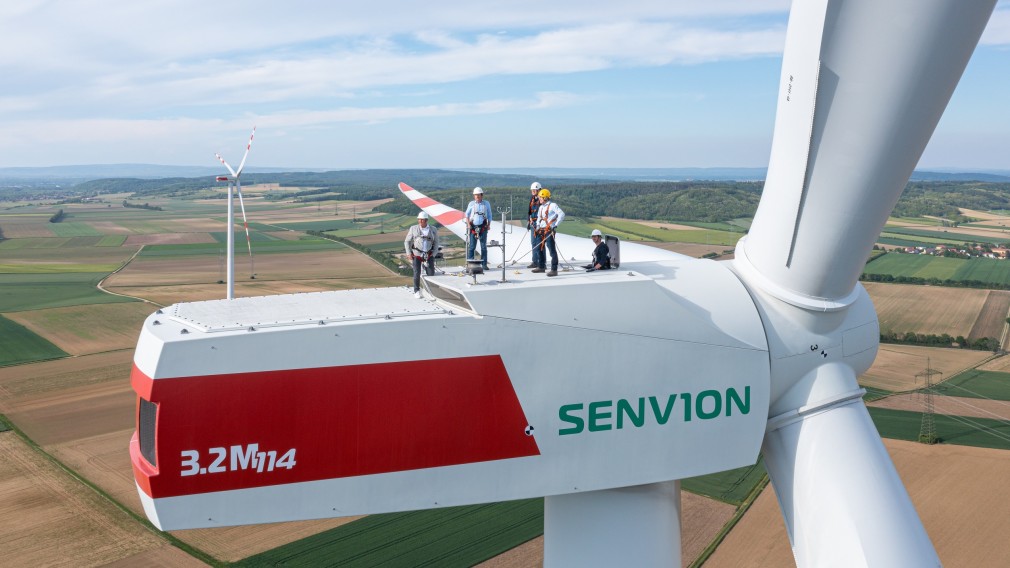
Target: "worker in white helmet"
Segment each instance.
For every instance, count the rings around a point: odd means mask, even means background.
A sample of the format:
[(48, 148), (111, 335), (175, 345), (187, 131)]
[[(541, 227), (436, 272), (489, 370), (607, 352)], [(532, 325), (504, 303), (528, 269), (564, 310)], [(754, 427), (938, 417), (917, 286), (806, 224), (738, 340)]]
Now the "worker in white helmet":
[(564, 220), (565, 214), (558, 205), (551, 200), (551, 192), (546, 188), (542, 188), (538, 193), (541, 203), (538, 212), (537, 231), (540, 249), (539, 266), (531, 271), (539, 274), (545, 272), (546, 264), (546, 251), (550, 251), (551, 259), (551, 270), (547, 271), (547, 276), (552, 277), (557, 275), (557, 269), (559, 261), (555, 243), (555, 233), (558, 225)]
[(531, 262), (526, 268), (536, 268), (540, 265), (539, 258), (541, 253), (540, 244), (537, 233), (537, 215), (540, 204), (538, 192), (543, 188), (540, 182), (533, 182), (530, 187), (531, 195), (528, 210), (528, 231), (530, 235), (532, 254)]
[(439, 242), (436, 228), (428, 225), (429, 217), (428, 213), (421, 211), (417, 216), (418, 221), (417, 225), (411, 226), (407, 233), (404, 243), (406, 252), (412, 263), (413, 269), (413, 290), (416, 297), (420, 298), (420, 275), (422, 263), (424, 264), (426, 275), (431, 277), (434, 273), (434, 257), (438, 250)]
[(590, 264), (583, 266), (587, 271), (602, 270), (610, 269), (611, 267), (609, 248), (603, 238), (603, 235), (600, 230), (594, 229), (591, 233), (590, 238), (596, 246), (593, 252)]
[(492, 215), (490, 203), (484, 199), (484, 193), (481, 187), (475, 187), (473, 191), (473, 199), (466, 208), (465, 216), (468, 232), (467, 260), (473, 260), (477, 242), (480, 242), (480, 252), (483, 269), (487, 271), (487, 233), (490, 227), (490, 220)]

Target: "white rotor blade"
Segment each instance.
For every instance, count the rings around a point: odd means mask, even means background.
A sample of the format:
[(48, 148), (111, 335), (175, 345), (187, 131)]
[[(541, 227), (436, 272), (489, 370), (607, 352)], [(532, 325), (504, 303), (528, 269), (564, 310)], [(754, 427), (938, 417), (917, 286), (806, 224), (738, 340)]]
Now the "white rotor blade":
[(252, 144), (255, 133), (256, 127), (254, 126), (251, 134), (243, 157), (237, 170), (234, 174), (236, 177), (240, 175), (243, 170), (245, 164)]
[(252, 257), (251, 246), (251, 241), (248, 226), (246, 212), (244, 208), (244, 203), (241, 188), (240, 182), (236, 179), (236, 187), (243, 219), (243, 223), (247, 240), (247, 245), (250, 258)]
[(232, 175), (233, 177), (237, 176), (235, 171), (225, 160), (220, 154), (216, 153), (215, 154), (215, 155), (218, 159), (228, 170)]
[(796, 305), (820, 309), (838, 309), (852, 300), (853, 289), (870, 250), (919, 159), (963, 71), (994, 6), (994, 0), (967, 2), (955, 0), (858, 0), (794, 3), (784, 54), (775, 131), (766, 185), (750, 231), (737, 248), (737, 263), (757, 274), (753, 280), (778, 298)]

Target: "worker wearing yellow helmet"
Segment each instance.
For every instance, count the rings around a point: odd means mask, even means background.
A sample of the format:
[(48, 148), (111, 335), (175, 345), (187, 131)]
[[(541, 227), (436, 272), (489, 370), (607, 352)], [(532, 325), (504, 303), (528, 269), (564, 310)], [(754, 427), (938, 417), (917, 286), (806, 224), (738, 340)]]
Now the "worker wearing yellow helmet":
[[(540, 273), (546, 272), (549, 277), (557, 276), (558, 256), (555, 241), (555, 235), (557, 227), (564, 219), (565, 215), (559, 206), (551, 200), (551, 192), (545, 188), (541, 188), (538, 193), (541, 203), (538, 210), (537, 219), (537, 231), (540, 253), (538, 260), (540, 265), (531, 272)], [(546, 271), (546, 254), (549, 250), (551, 257), (551, 271)]]
[(533, 182), (530, 187), (531, 194), (528, 209), (528, 223), (527, 227), (529, 232), (532, 252), (531, 263), (526, 268), (536, 268), (540, 266), (539, 258), (541, 253), (537, 231), (537, 216), (540, 203), (538, 192), (543, 188), (540, 182)]

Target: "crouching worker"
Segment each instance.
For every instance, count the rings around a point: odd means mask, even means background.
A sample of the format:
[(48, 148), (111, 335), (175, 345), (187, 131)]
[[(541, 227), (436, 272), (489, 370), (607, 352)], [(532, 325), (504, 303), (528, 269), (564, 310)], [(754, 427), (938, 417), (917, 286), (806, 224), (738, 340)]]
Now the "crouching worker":
[(594, 229), (591, 234), (591, 238), (596, 246), (593, 252), (592, 262), (584, 267), (587, 271), (602, 270), (611, 269), (609, 246), (604, 242), (602, 233), (598, 229)]
[(422, 263), (425, 263), (425, 274), (431, 277), (434, 273), (434, 258), (439, 246), (437, 231), (434, 227), (428, 225), (429, 214), (422, 211), (417, 216), (418, 224), (410, 227), (404, 241), (406, 253), (412, 262), (413, 270), (413, 288), (415, 296), (420, 298), (420, 274)]

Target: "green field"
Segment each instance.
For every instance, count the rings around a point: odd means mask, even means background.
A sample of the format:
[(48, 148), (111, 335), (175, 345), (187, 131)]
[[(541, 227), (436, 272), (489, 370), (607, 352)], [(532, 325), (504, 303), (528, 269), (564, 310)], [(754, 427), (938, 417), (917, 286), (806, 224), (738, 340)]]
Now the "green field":
[(935, 239), (939, 239), (943, 242), (956, 244), (971, 243), (997, 243), (1010, 241), (1010, 233), (1005, 237), (988, 237), (954, 232), (955, 229), (950, 230), (944, 229), (940, 231), (925, 230), (900, 227), (891, 227), (887, 228), (887, 233), (895, 233), (899, 235), (905, 235)]
[(951, 396), (974, 398), (982, 398), (1006, 401), (1010, 401), (1010, 373), (987, 371), (973, 369), (956, 376), (935, 386), (934, 391), (940, 394)]
[[(312, 237), (294, 241), (278, 240), (257, 242), (253, 244), (253, 254), (299, 252), (338, 249), (346, 245), (329, 240)], [(196, 244), (149, 245), (140, 253), (140, 257), (178, 256), (201, 255), (215, 255), (223, 253), (225, 247), (223, 243), (202, 243)], [(236, 249), (240, 250), (244, 245), (236, 239)]]
[(887, 390), (873, 387), (863, 386), (864, 390), (866, 390), (866, 394), (864, 394), (863, 399), (866, 402), (871, 402), (885, 397), (893, 393)]
[[(249, 240), (254, 243), (259, 243), (282, 240), (278, 238), (264, 233), (254, 231), (250, 231)], [(209, 234), (219, 243), (226, 243), (227, 239), (227, 231), (221, 231), (219, 232), (210, 232)], [(245, 240), (244, 230), (239, 229), (235, 234), (235, 240), (236, 246)]]
[(0, 335), (3, 339), (0, 343), (0, 366), (5, 366), (65, 357), (69, 355), (52, 343), (21, 325), (0, 315)]
[[(937, 434), (942, 443), (1000, 449), (1010, 449), (1010, 424), (1002, 421), (979, 418), (958, 419), (936, 413), (934, 418)], [(879, 408), (868, 408), (869, 412), (878, 431), (882, 437), (913, 441), (918, 441), (923, 413)], [(968, 420), (972, 424), (967, 424), (959, 420)]]
[(469, 567), (513, 548), (543, 534), (543, 499), (530, 499), (501, 503), (456, 507), (400, 513), (371, 515), (353, 522), (253, 556), (234, 564), (238, 566), (266, 566), (417, 567), (424, 566)]
[(26, 274), (52, 274), (80, 272), (111, 272), (119, 268), (120, 264), (91, 264), (69, 263), (0, 263), (0, 273), (4, 273), (11, 274), (15, 273)]
[(682, 480), (681, 485), (682, 489), (734, 505), (741, 505), (755, 487), (763, 481), (767, 473), (763, 463), (763, 458), (759, 457), (758, 461), (753, 465), (717, 473)]
[(90, 225), (83, 222), (62, 222), (51, 224), (50, 229), (59, 237), (99, 236), (102, 236), (102, 233)]
[(277, 230), (277, 227), (299, 231), (307, 231), (311, 230), (320, 231), (328, 231), (358, 227), (359, 229), (364, 223), (355, 223), (351, 220), (347, 219), (334, 220), (326, 220), (302, 222), (280, 223), (274, 223), (272, 230)]
[(622, 221), (607, 219), (594, 221), (607, 229), (616, 229), (638, 237), (635, 241), (644, 239), (662, 242), (675, 242), (731, 246), (736, 244), (742, 233), (722, 230), (687, 230), (665, 229), (643, 225), (632, 221)]
[(941, 244), (952, 245), (961, 245), (962, 241), (939, 238), (925, 237), (916, 237), (913, 235), (908, 235), (887, 231), (883, 231), (876, 241), (886, 244), (891, 244), (896, 246), (915, 247), (922, 246), (929, 247)]
[(25, 238), (9, 239), (0, 242), (0, 251), (7, 250), (34, 249), (54, 249), (63, 247), (71, 242), (72, 238), (40, 237)]
[(887, 253), (867, 264), (864, 269), (864, 274), (888, 274), (894, 276), (916, 277), (926, 279), (935, 278), (940, 280), (963, 281), (976, 280), (987, 283), (1006, 285), (1010, 283), (1010, 261), (981, 258), (966, 259), (907, 254)]
[(121, 246), (125, 243), (126, 237), (125, 235), (106, 235), (108, 236), (103, 236), (95, 246), (106, 247), (116, 247)]
[(135, 301), (129, 298), (103, 293), (95, 287), (108, 273), (95, 273), (24, 274), (0, 274), (0, 312), (11, 312), (78, 305)]
[(11, 428), (7, 421), (6, 417), (4, 415), (0, 414), (0, 432), (4, 432), (10, 430)]

